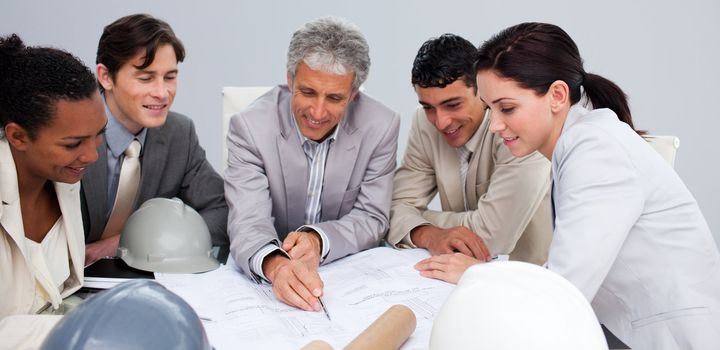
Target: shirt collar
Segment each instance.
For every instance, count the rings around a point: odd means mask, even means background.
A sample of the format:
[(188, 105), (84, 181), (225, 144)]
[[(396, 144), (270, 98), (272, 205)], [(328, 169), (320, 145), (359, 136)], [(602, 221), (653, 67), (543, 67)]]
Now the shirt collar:
[(115, 157), (119, 157), (134, 139), (138, 139), (141, 145), (141, 154), (144, 147), (144, 145), (147, 133), (147, 128), (143, 128), (141, 132), (137, 135), (134, 135), (121, 124), (112, 113), (105, 103), (105, 108), (108, 119), (107, 127), (105, 135), (107, 146)]
[(340, 124), (336, 125), (334, 130), (332, 134), (327, 138), (321, 142), (317, 142), (308, 138), (302, 134), (297, 123), (294, 113), (291, 113), (292, 124), (294, 129), (297, 133), (302, 145), (308, 143), (311, 145), (315, 145), (327, 142), (332, 144), (336, 140)]
[(486, 129), (485, 124), (489, 123), (490, 117), (488, 112), (486, 111), (483, 116), (483, 120), (471, 138), (462, 146), (469, 150), (470, 152), (474, 152), (479, 146), (482, 136), (483, 132), (480, 131)]

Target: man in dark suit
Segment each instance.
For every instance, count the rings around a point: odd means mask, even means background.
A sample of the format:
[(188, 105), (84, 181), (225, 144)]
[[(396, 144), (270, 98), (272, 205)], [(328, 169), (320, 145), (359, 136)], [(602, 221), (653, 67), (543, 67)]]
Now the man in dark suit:
[[(98, 148), (99, 161), (89, 168), (82, 182), (82, 200), (86, 242), (86, 265), (106, 256), (115, 256), (121, 231), (127, 216), (146, 200), (156, 197), (178, 197), (201, 214), (209, 228), (214, 246), (219, 246), (222, 251), (227, 249), (227, 207), (224, 197), (223, 180), (208, 162), (200, 145), (192, 122), (188, 117), (169, 111), (175, 95), (178, 70), (178, 62), (182, 62), (185, 54), (183, 45), (166, 22), (144, 14), (137, 14), (120, 18), (105, 28), (98, 45), (96, 74), (105, 99), (108, 123), (105, 139)], [(139, 143), (139, 176), (129, 177), (140, 180), (129, 180), (121, 171), (128, 150)], [(125, 215), (119, 214), (123, 199), (127, 197)], [(127, 181), (136, 183), (131, 191), (125, 191)]]

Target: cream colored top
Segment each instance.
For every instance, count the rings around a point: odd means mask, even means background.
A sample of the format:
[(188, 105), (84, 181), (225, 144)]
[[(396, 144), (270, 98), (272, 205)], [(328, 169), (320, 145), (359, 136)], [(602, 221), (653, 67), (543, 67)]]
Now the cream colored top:
[[(80, 183), (70, 184), (55, 182), (54, 186), (63, 220), (58, 220), (54, 226), (60, 229), (59, 234), (48, 233), (52, 237), (63, 237), (62, 250), (68, 252), (64, 261), (70, 272), (68, 276), (56, 278), (63, 283), (53, 282), (54, 276), (44, 279), (46, 287), (38, 288), (35, 263), (31, 258), (29, 246), (26, 242), (19, 197), (17, 173), (9, 144), (4, 138), (0, 137), (0, 299), (0, 349), (14, 349), (37, 348), (59, 317), (44, 315), (35, 315), (36, 295), (38, 290), (54, 290), (54, 307), (60, 308), (63, 299), (57, 299), (57, 294), (66, 299), (80, 288), (84, 275), (84, 257), (85, 250), (80, 199)], [(55, 258), (42, 256), (53, 270), (61, 265), (54, 263)], [(54, 250), (48, 245), (47, 250)], [(56, 246), (62, 244), (55, 241)], [(55, 273), (47, 272), (48, 276)]]
[(31, 265), (31, 269), (36, 282), (35, 295), (33, 305), (31, 309), (35, 312), (41, 309), (49, 302), (52, 304), (60, 304), (62, 300), (61, 294), (66, 280), (70, 277), (70, 265), (68, 253), (67, 237), (62, 224), (62, 217), (60, 217), (46, 235), (40, 244), (25, 237), (25, 243)]

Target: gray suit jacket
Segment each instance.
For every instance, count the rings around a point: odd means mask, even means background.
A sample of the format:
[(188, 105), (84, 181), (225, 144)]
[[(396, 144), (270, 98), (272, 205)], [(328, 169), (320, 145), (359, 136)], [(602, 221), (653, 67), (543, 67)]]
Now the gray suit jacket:
[[(243, 111), (233, 116), (229, 125), (228, 142), (229, 154), (225, 182), (226, 197), (230, 208), (228, 226), (231, 254), (248, 276), (252, 276), (248, 261), (260, 248), (270, 243), (279, 244), (287, 234), (303, 225), (309, 169), (298, 133), (294, 127), (290, 107), (291, 94), (286, 85), (282, 85), (261, 96)], [(330, 148), (327, 159), (321, 203), (321, 223), (315, 224), (326, 233), (331, 247), (324, 264), (347, 255), (376, 246), (388, 229), (393, 170), (396, 164), (397, 139), (399, 128), (399, 115), (363, 93), (358, 93), (355, 100), (351, 101), (340, 123), (336, 141)]]
[[(460, 165), (456, 149), (448, 145), (441, 133), (429, 122), (423, 109), (419, 107), (414, 115), (407, 148), (401, 165), (395, 173), (390, 230), (387, 241), (396, 247), (415, 247), (410, 238), (411, 229), (421, 225), (430, 224), (443, 228), (458, 226), (467, 227), (483, 239), (493, 255), (509, 254), (511, 259), (541, 264), (545, 263), (552, 234), (549, 194), (550, 182), (550, 162), (537, 152), (525, 157), (517, 158), (512, 155), (499, 137), (489, 131), (489, 116), (485, 117), (477, 131), (481, 136), (481, 140), (470, 161), (468, 170), (466, 188), (462, 188), (459, 169)], [(428, 210), (427, 205), (438, 192), (443, 211)], [(462, 192), (466, 193), (469, 210), (465, 210)]]
[(600, 322), (632, 349), (720, 349), (720, 256), (709, 228), (695, 200), (680, 178), (664, 159), (626, 124), (619, 121), (616, 115), (608, 109), (588, 110), (577, 103), (570, 110), (552, 156), (553, 194), (555, 209), (555, 229), (548, 260), (548, 268), (569, 280), (589, 299)]
[[(157, 128), (148, 129), (145, 143), (141, 156), (141, 181), (138, 195), (133, 210), (149, 199), (157, 197), (173, 198), (177, 197), (200, 213), (207, 224), (211, 234), (213, 245), (225, 247), (229, 244), (226, 232), (227, 222), (227, 210), (223, 190), (223, 180), (207, 161), (204, 150), (199, 144), (193, 123), (188, 117), (174, 112), (170, 112), (164, 125)], [(100, 238), (107, 222), (107, 144), (103, 141), (98, 148), (98, 161), (89, 167), (82, 181), (82, 209), (86, 240), (88, 243), (96, 241)]]

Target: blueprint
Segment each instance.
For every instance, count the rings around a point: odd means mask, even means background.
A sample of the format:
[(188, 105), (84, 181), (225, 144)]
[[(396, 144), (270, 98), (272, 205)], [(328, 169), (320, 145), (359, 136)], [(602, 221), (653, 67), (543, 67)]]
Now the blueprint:
[(201, 317), (211, 343), (217, 349), (298, 349), (315, 339), (323, 340), (340, 350), (391, 306), (395, 304), (404, 304), (414, 311), (417, 319), (417, 326), (415, 331), (403, 346), (404, 350), (427, 348), (433, 320), (437, 311), (453, 288), (451, 284), (422, 277), (413, 267), (416, 262), (430, 255), (423, 249), (399, 250), (388, 248), (375, 248), (345, 258), (321, 267), (319, 273), (325, 285), (323, 300), (332, 320), (327, 319), (323, 312), (307, 312), (286, 305), (275, 298), (269, 284), (257, 284), (241, 273), (230, 258), (227, 265), (203, 274), (156, 274), (156, 280), (186, 300)]

